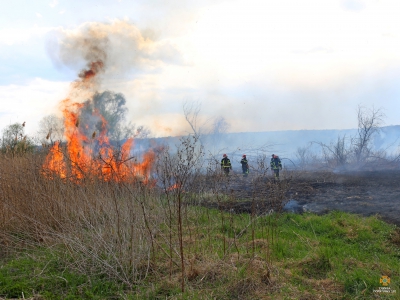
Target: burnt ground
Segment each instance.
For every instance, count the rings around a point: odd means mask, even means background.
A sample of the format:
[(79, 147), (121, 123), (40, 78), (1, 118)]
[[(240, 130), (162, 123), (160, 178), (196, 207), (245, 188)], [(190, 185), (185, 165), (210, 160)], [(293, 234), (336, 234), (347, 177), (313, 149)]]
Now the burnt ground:
[(400, 171), (389, 170), (383, 171), (357, 172), (338, 174), (333, 174), (324, 178), (321, 176), (311, 176), (308, 180), (305, 178), (296, 178), (291, 182), (290, 187), (293, 199), (298, 201), (298, 204), (302, 206), (304, 211), (309, 211), (317, 213), (322, 213), (335, 210), (358, 214), (365, 216), (378, 215), (387, 222), (396, 224), (400, 227)]
[(352, 172), (335, 174), (331, 172), (295, 172), (282, 174), (280, 182), (276, 183), (271, 177), (264, 178), (262, 184), (254, 184), (255, 176), (244, 178), (238, 176), (231, 179), (225, 189), (226, 193), (232, 200), (217, 204), (209, 202), (204, 204), (209, 207), (216, 207), (237, 212), (251, 212), (264, 213), (272, 209), (279, 210), (284, 206), (284, 210), (301, 213), (307, 211), (320, 214), (335, 210), (358, 214), (364, 216), (378, 215), (382, 220), (400, 226), (400, 170), (395, 170), (382, 171)]

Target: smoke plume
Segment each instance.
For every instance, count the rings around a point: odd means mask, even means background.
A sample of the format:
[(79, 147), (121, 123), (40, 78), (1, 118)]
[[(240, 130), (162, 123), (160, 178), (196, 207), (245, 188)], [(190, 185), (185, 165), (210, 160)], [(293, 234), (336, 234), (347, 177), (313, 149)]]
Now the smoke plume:
[(181, 63), (181, 53), (167, 41), (156, 41), (144, 36), (138, 28), (133, 24), (123, 21), (118, 20), (108, 24), (102, 23), (86, 23), (75, 29), (69, 30), (59, 30), (49, 42), (49, 53), (57, 65), (63, 65), (75, 70), (85, 68), (89, 73), (81, 72), (80, 77), (88, 75), (92, 72), (98, 72), (98, 80), (106, 78), (111, 79), (123, 78), (129, 72), (135, 72), (152, 71), (162, 66), (165, 62), (179, 64)]
[[(113, 128), (120, 127), (115, 121), (123, 120), (125, 100), (122, 94), (117, 94), (107, 91), (100, 94), (104, 80), (123, 78), (131, 69), (140, 70), (147, 68), (153, 69), (159, 67), (168, 54), (171, 60), (178, 52), (171, 51), (171, 47), (161, 42), (156, 42), (142, 36), (138, 28), (131, 24), (121, 21), (117, 21), (110, 24), (92, 23), (87, 23), (75, 30), (63, 30), (59, 32), (56, 56), (59, 62), (72, 68), (84, 68), (78, 73), (78, 78), (72, 84), (67, 98), (62, 101), (60, 105), (64, 118), (64, 134), (67, 144), (67, 153), (61, 152), (59, 143), (55, 144), (51, 149), (43, 167), (48, 177), (54, 173), (63, 178), (71, 178), (78, 181), (89, 175), (94, 176), (107, 180), (126, 181), (138, 176), (148, 177), (155, 154), (150, 150), (144, 154), (142, 162), (130, 162), (129, 158), (134, 137), (129, 138), (121, 147), (119, 154), (115, 156), (115, 151), (111, 145), (109, 131), (111, 123)], [(165, 47), (168, 51), (162, 52)], [(72, 165), (67, 165), (68, 160)]]

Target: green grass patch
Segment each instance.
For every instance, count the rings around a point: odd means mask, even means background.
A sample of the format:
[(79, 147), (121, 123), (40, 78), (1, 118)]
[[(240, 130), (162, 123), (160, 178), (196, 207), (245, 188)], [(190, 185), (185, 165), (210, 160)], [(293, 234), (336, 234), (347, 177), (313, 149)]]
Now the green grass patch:
[(105, 299), (118, 298), (123, 289), (123, 285), (110, 281), (106, 280), (100, 276), (92, 276), (90, 277), (77, 273), (70, 269), (63, 259), (59, 256), (59, 252), (49, 248), (38, 248), (14, 256), (2, 261), (0, 267), (0, 296), (7, 299), (12, 298), (23, 299), (21, 298), (39, 297), (39, 299)]
[[(386, 223), (374, 217), (365, 218), (341, 212), (334, 212), (321, 216), (310, 214), (288, 214), (253, 217), (247, 214), (237, 215), (193, 206), (185, 215), (183, 240), (185, 257), (185, 292), (181, 293), (180, 284), (181, 273), (177, 244), (173, 245), (173, 263), (170, 264), (168, 239), (156, 238), (158, 247), (151, 265), (147, 268), (148, 276), (128, 290), (122, 283), (110, 279), (103, 274), (89, 275), (75, 272), (68, 262), (71, 258), (57, 248), (39, 248), (2, 260), (0, 267), (0, 296), (7, 299), (39, 296), (45, 299), (316, 299), (399, 299), (400, 291), (400, 232), (398, 227)], [(379, 294), (373, 292), (384, 286), (380, 281), (383, 275), (391, 279), (389, 287), (397, 294)], [(169, 226), (162, 226), (158, 235), (168, 237)], [(176, 230), (172, 239), (177, 240)]]

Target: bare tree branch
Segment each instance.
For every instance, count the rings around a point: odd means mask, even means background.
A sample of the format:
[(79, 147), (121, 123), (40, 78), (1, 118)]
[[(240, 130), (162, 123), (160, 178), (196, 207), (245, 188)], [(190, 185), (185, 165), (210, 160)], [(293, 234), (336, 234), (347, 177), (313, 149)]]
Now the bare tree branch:
[(198, 126), (198, 118), (201, 108), (201, 104), (198, 102), (190, 102), (186, 101), (183, 105), (183, 109), (185, 118), (192, 130), (194, 135), (196, 136), (200, 136), (200, 129)]
[(357, 163), (362, 162), (366, 160), (370, 157), (372, 151), (371, 144), (373, 136), (379, 131), (382, 124), (385, 116), (381, 108), (377, 109), (373, 106), (370, 110), (359, 104), (357, 113), (358, 121), (358, 127), (357, 136), (353, 139), (354, 151), (355, 156)]

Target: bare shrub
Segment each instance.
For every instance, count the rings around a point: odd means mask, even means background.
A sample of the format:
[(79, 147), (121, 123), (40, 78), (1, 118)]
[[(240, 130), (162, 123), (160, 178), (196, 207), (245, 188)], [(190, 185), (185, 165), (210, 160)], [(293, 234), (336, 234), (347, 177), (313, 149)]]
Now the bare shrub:
[(328, 145), (323, 143), (315, 142), (321, 146), (324, 159), (327, 168), (332, 169), (346, 169), (351, 153), (350, 145), (348, 141), (345, 136), (342, 137), (338, 136), (336, 142), (332, 142)]
[(304, 168), (308, 165), (310, 164), (310, 159), (309, 148), (307, 147), (298, 147), (296, 151), (295, 155), (297, 159), (299, 168)]
[(202, 147), (200, 143), (198, 134), (180, 138), (181, 144), (177, 146), (176, 153), (171, 153), (167, 147), (158, 155), (156, 171), (166, 197), (166, 205), (164, 206), (167, 218), (167, 224), (169, 233), (167, 238), (169, 246), (170, 276), (172, 273), (172, 265), (174, 254), (174, 247), (173, 234), (175, 237), (175, 231), (178, 238), (179, 250), (179, 256), (181, 271), (181, 288), (183, 293), (185, 285), (185, 258), (183, 238), (184, 234), (185, 221), (186, 219), (186, 228), (191, 228), (188, 222), (186, 206), (188, 201), (188, 192), (192, 190), (197, 176), (200, 172), (203, 153)]
[(297, 148), (295, 153), (296, 161), (296, 168), (299, 169), (303, 170), (310, 169), (316, 169), (320, 168), (321, 164), (324, 161), (318, 155), (311, 150), (312, 142), (310, 145)]

